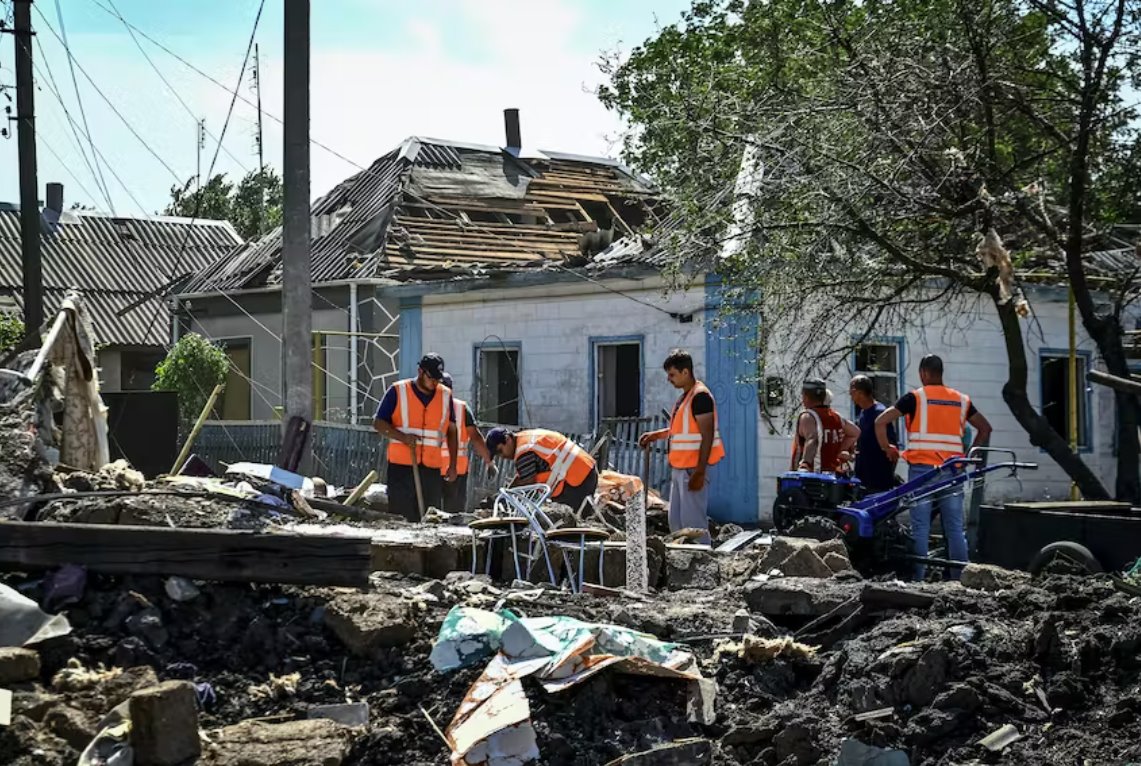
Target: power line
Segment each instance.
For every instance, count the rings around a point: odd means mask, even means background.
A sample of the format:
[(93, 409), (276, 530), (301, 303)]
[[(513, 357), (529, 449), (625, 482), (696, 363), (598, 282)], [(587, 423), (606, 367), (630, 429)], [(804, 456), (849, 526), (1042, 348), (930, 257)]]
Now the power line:
[(179, 184), (182, 180), (169, 164), (158, 154), (130, 123), (106, 95), (90, 75), (76, 59), (69, 46), (50, 23), (37, 6), (33, 6), (48, 29), (64, 47), (70, 62), (74, 64), (116, 116), (120, 119), (132, 134), (142, 145), (168, 172)]
[(92, 194), (83, 184), (71, 169), (69, 163), (65, 162), (59, 154), (54, 150), (49, 142), (44, 138), (41, 132), (37, 137), (39, 141), (43, 146), (59, 163), (63, 169), (79, 188), (85, 194), (91, 199), (95, 199), (98, 197)]
[[(75, 75), (75, 62), (70, 53), (71, 47), (67, 45), (67, 28), (64, 24), (64, 13), (63, 8), (59, 6), (59, 0), (56, 0), (56, 16), (59, 20), (59, 29), (63, 34), (64, 50), (68, 51), (67, 58), (67, 68), (71, 71), (72, 87), (75, 91), (75, 102), (79, 104), (79, 111), (80, 117), (83, 121), (83, 134), (87, 136), (87, 142), (91, 149), (91, 154), (95, 155), (95, 142), (91, 138), (91, 128), (87, 121), (87, 110), (83, 106), (83, 98), (80, 94), (79, 85), (79, 79)], [(107, 191), (107, 179), (103, 177), (103, 169), (96, 160), (95, 164), (96, 174), (95, 183), (103, 187), (103, 193), (107, 195), (107, 204), (111, 204), (111, 212), (115, 211), (114, 204), (111, 203), (111, 195)], [(41, 44), (40, 48), (41, 54), (44, 48)], [(46, 56), (43, 61), (48, 61)], [(88, 157), (84, 155), (84, 161)], [(39, 14), (42, 19), (43, 14)]]
[[(225, 120), (206, 176), (211, 178), (222, 146), (225, 135), (232, 117), (240, 86), (245, 76), (245, 72), (253, 49), (257, 31), (265, 4), (265, 0), (261, 0), (250, 34), (238, 80), (238, 86), (234, 89)], [(172, 280), (176, 277), (181, 266), (186, 247), (192, 232), (193, 223), (198, 219), (205, 194), (199, 193), (196, 199), (194, 211), (168, 278)], [(148, 339), (160, 312), (161, 303), (156, 305), (156, 309), (148, 325), (147, 331), (144, 337), (144, 342)]]

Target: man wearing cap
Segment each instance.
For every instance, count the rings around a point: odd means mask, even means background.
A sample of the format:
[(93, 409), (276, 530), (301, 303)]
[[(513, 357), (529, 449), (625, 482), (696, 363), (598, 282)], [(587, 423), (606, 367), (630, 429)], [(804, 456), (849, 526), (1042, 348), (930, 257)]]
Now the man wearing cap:
[(534, 484), (546, 484), (552, 488), (550, 500), (566, 505), (578, 513), (586, 499), (592, 497), (597, 489), (599, 476), (594, 459), (571, 439), (559, 433), (543, 429), (529, 429), (513, 432), (497, 427), (488, 432), (486, 441), (487, 447), (503, 457), (514, 461), (516, 474), (510, 486), (524, 486)]
[[(413, 521), (419, 521), (427, 508), (442, 508), (443, 480), (454, 483), (457, 473), (458, 441), (455, 410), (449, 388), (441, 383), (444, 376), (444, 361), (438, 354), (428, 353), (420, 359), (417, 377), (398, 381), (387, 390), (374, 418), (374, 430), (389, 439), (388, 453), (387, 490), (390, 511)], [(416, 482), (420, 483), (422, 496), (418, 498)]]
[[(444, 372), (441, 383), (453, 392), (452, 399), (459, 446), (457, 458), (455, 462), (457, 477), (455, 481), (445, 483), (443, 487), (443, 510), (450, 512), (462, 512), (466, 510), (467, 480), (470, 457), (470, 444), (491, 471), (495, 470), (490, 453), (483, 436), (476, 425), (472, 411), (466, 402), (455, 397), (453, 379), (449, 373)], [(445, 444), (444, 454), (445, 464), (449, 462), (450, 451)], [(447, 468), (444, 464), (441, 468), (441, 474), (446, 473)]]
[(804, 409), (798, 417), (792, 452), (791, 470), (812, 471), (819, 473), (835, 473), (850, 459), (851, 452), (859, 437), (859, 427), (843, 418), (827, 404), (828, 390), (824, 380), (810, 378), (804, 382), (802, 389), (802, 402)]

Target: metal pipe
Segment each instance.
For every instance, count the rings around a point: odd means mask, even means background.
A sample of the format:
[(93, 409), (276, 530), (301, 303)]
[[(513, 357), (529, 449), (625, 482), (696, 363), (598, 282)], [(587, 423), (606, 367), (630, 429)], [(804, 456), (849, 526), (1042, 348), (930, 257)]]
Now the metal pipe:
[(37, 379), (68, 317), (69, 309), (63, 307), (59, 311), (32, 364), (23, 375), (24, 382), (30, 385)]

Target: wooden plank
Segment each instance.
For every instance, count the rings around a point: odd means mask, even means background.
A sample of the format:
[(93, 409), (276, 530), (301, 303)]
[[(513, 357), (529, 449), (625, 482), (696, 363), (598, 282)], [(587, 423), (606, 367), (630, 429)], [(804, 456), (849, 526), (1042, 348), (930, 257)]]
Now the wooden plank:
[(184, 529), (115, 525), (0, 522), (0, 568), (19, 570), (49, 568), (70, 564), (85, 566), (92, 571), (116, 574), (171, 575), (214, 581), (281, 583), (285, 584), (367, 586), (371, 551), (369, 540), (342, 537), (265, 534), (244, 531)]

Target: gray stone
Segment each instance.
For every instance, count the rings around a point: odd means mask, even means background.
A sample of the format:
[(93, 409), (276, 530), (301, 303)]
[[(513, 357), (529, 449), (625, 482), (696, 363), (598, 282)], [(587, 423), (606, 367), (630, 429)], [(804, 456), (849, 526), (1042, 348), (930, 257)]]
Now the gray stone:
[(707, 726), (713, 725), (716, 721), (716, 708), (717, 684), (713, 679), (699, 679), (688, 683), (687, 712), (687, 718), (689, 722)]
[(326, 705), (310, 708), (307, 712), (307, 719), (327, 719), (346, 726), (358, 727), (367, 725), (369, 721), (369, 706), (367, 702)]
[(666, 558), (667, 584), (670, 589), (713, 589), (720, 585), (720, 571), (718, 557), (709, 549), (689, 549), (667, 548)]
[(891, 750), (868, 745), (854, 738), (848, 738), (842, 742), (839, 756), (835, 766), (910, 766), (909, 756), (902, 750)]
[(849, 559), (849, 551), (842, 539), (834, 539), (821, 542), (813, 542), (811, 547), (814, 552), (823, 559), (830, 554), (835, 554), (846, 559)]
[(1026, 583), (1030, 581), (1031, 577), (1028, 573), (1019, 571), (1005, 569), (994, 565), (970, 563), (963, 570), (960, 582), (964, 587), (991, 592), (1013, 588)]
[(198, 757), (202, 752), (199, 738), (197, 700), (194, 685), (186, 681), (167, 681), (156, 686), (136, 692), (129, 697), (129, 707), (131, 722), (130, 739), (137, 766), (178, 766)]
[(823, 556), (823, 561), (829, 568), (834, 573), (851, 570), (852, 566), (847, 556), (841, 555), (833, 552), (829, 552)]
[(51, 733), (68, 743), (74, 749), (81, 751), (90, 743), (97, 733), (94, 722), (89, 720), (85, 714), (74, 708), (63, 705), (57, 705), (48, 710), (44, 715), (42, 723)]
[(169, 640), (169, 634), (163, 624), (161, 612), (153, 607), (148, 607), (128, 618), (125, 624), (129, 633), (143, 639), (153, 648), (158, 649), (163, 647)]
[(803, 577), (830, 578), (834, 572), (809, 546), (803, 546), (794, 551), (789, 557), (777, 566), (786, 577)]
[(742, 634), (751, 632), (752, 622), (752, 618), (747, 609), (740, 609), (734, 614), (730, 629), (731, 633), (738, 633)]
[(313, 719), (274, 724), (249, 721), (220, 729), (197, 766), (277, 766), (283, 762), (283, 754), (288, 754), (289, 766), (341, 766), (348, 754), (352, 730), (325, 719)]
[(409, 604), (393, 597), (375, 593), (367, 594), (342, 594), (328, 604), (324, 617), (325, 624), (330, 628), (352, 653), (358, 656), (370, 656), (377, 649), (404, 645), (412, 641), (416, 633), (416, 621)]
[(746, 585), (744, 598), (751, 611), (772, 616), (821, 616), (849, 600), (858, 596), (863, 586), (858, 582), (845, 582), (829, 579), (787, 577), (773, 579), (763, 582), (753, 582)]
[(30, 649), (15, 647), (2, 647), (0, 651), (0, 686), (23, 683), (34, 680), (39, 677), (41, 669), (40, 657), (36, 651)]

